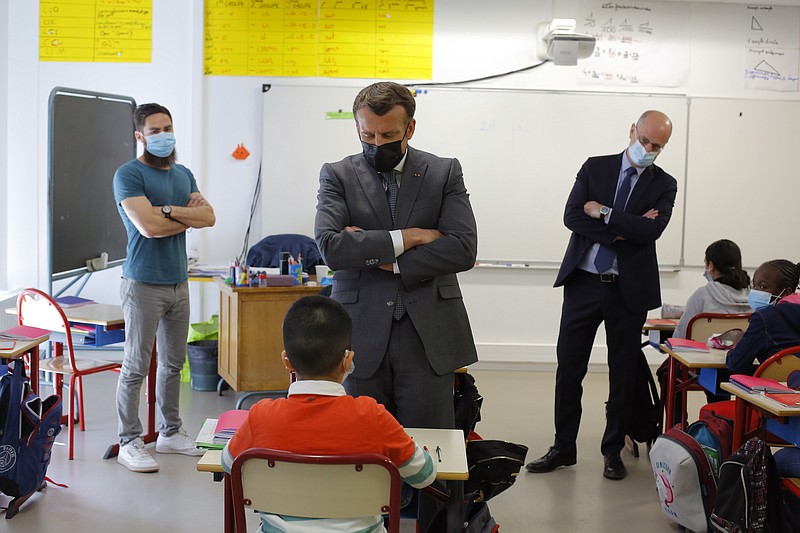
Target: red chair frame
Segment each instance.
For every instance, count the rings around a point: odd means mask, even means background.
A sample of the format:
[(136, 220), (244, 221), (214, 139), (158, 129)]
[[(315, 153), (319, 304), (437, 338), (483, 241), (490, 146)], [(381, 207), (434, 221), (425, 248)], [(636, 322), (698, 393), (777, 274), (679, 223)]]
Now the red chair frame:
[[(63, 310), (51, 296), (40, 290), (32, 288), (28, 288), (21, 291), (17, 300), (18, 325), (29, 325), (49, 329), (54, 332), (64, 334), (64, 340), (54, 340), (51, 336), (51, 343), (54, 349), (53, 357), (40, 361), (40, 370), (54, 373), (54, 393), (63, 399), (63, 382), (65, 374), (70, 374), (69, 385), (70, 394), (66, 419), (68, 427), (68, 458), (72, 461), (74, 454), (75, 398), (77, 394), (77, 411), (81, 431), (85, 431), (85, 415), (83, 393), (83, 377), (105, 371), (117, 371), (122, 367), (121, 363), (110, 362), (91, 359), (79, 359), (75, 358), (72, 336), (70, 332), (70, 324)], [(27, 298), (40, 299), (45, 300), (58, 320), (45, 324), (28, 321), (25, 310), (25, 302)], [(64, 356), (64, 344), (66, 345), (68, 355)]]
[[(687, 392), (706, 390), (697, 383), (697, 375), (691, 372), (677, 361), (673, 356), (668, 358), (668, 378), (669, 390), (664, 403), (665, 407), (665, 419), (663, 427), (665, 430), (673, 426), (675, 401), (676, 397), (680, 394), (682, 409), (679, 427), (684, 430), (687, 426)], [(707, 338), (697, 339), (693, 337), (693, 327), (696, 322), (703, 320), (710, 322), (729, 320), (733, 322), (745, 319), (749, 320), (751, 313), (736, 313), (732, 314), (716, 313), (699, 313), (691, 318), (687, 326), (686, 338), (705, 342)]]

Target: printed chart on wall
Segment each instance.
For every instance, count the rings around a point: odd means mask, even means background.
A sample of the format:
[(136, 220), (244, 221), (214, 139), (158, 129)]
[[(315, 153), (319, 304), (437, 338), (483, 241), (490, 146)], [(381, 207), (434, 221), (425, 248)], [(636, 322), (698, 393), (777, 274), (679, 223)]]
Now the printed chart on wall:
[(150, 62), (152, 50), (152, 0), (41, 0), (40, 5), (39, 60), (51, 62)]
[(254, 0), (248, 1), (205, 0), (205, 44), (204, 71), (206, 75), (293, 77), (317, 76), (343, 78), (432, 79), (434, 0)]
[(582, 60), (577, 71), (578, 83), (593, 85), (668, 87), (683, 86), (689, 77), (689, 26), (686, 22), (687, 8), (685, 4), (666, 2), (640, 2), (632, 3), (583, 0), (580, 5), (576, 31), (593, 35), (597, 42), (592, 57)]
[(745, 73), (745, 88), (750, 89), (777, 91), (798, 91), (800, 76), (800, 28), (797, 23), (800, 18), (800, 8), (765, 5), (753, 6), (744, 6), (743, 18), (746, 31), (744, 55)]

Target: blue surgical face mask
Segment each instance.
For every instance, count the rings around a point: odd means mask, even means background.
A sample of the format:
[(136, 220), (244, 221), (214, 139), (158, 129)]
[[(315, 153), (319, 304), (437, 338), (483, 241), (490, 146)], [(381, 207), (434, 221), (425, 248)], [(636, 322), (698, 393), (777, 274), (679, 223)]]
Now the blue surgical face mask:
[(146, 141), (145, 149), (154, 156), (161, 157), (167, 157), (173, 152), (175, 144), (175, 138), (173, 132), (161, 132), (161, 133), (150, 135), (145, 137)]
[(628, 154), (632, 163), (640, 167), (646, 167), (652, 165), (659, 152), (654, 151), (648, 152), (638, 139), (633, 144), (628, 147)]
[(755, 311), (767, 307), (773, 303), (778, 298), (768, 292), (754, 289), (751, 289), (748, 296), (748, 302), (752, 310)]
[(714, 280), (709, 271), (705, 270), (703, 274), (704, 278), (709, 282), (713, 282)]

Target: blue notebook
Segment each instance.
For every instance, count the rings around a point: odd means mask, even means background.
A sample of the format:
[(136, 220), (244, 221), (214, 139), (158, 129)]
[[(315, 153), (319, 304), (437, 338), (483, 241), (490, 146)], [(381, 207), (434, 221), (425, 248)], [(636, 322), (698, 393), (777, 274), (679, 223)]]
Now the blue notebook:
[(70, 308), (97, 303), (95, 301), (75, 296), (62, 296), (55, 299), (62, 308)]

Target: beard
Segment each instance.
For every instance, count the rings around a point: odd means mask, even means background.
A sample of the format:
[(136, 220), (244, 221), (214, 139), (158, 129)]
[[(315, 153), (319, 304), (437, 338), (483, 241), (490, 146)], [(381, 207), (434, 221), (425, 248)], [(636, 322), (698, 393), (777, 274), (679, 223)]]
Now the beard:
[(161, 168), (163, 169), (171, 167), (175, 162), (177, 158), (177, 152), (174, 148), (171, 154), (165, 157), (161, 157), (153, 155), (145, 149), (143, 152), (143, 158), (145, 163), (156, 168)]

